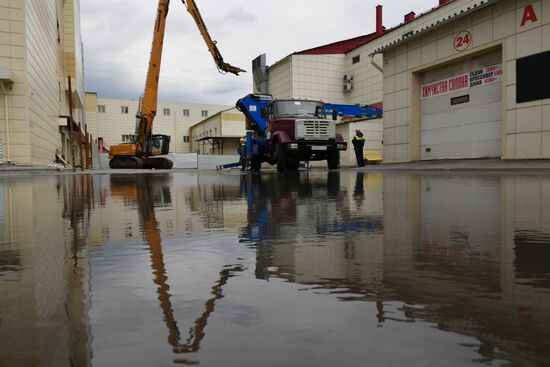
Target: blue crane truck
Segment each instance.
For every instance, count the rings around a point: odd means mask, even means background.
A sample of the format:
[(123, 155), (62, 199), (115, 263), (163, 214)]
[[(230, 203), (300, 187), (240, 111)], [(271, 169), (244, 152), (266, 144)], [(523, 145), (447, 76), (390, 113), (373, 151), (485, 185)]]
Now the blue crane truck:
[[(339, 151), (347, 149), (347, 143), (343, 139), (341, 134), (336, 133), (336, 121), (339, 116), (366, 117), (376, 117), (382, 115), (382, 110), (368, 106), (323, 103), (319, 101), (296, 99), (273, 99), (272, 95), (250, 94), (237, 101), (236, 108), (245, 115), (247, 132), (245, 140), (239, 151), (240, 157), (240, 162), (234, 164), (219, 166), (220, 169), (239, 166), (243, 169), (259, 171), (262, 163), (266, 162), (272, 165), (276, 165), (278, 171), (297, 170), (301, 161), (315, 161), (326, 160), (329, 169), (335, 169), (339, 167), (340, 156)], [(332, 119), (326, 117), (331, 115)]]

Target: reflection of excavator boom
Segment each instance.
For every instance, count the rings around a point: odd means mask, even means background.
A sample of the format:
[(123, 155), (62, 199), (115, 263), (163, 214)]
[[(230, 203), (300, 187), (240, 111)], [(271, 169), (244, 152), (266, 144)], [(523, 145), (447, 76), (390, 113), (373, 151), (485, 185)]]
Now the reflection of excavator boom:
[[(111, 191), (113, 195), (122, 197), (127, 201), (132, 201), (137, 204), (140, 221), (145, 239), (148, 245), (154, 277), (154, 282), (157, 287), (157, 294), (169, 334), (168, 341), (173, 348), (174, 353), (193, 353), (199, 351), (201, 341), (205, 335), (205, 330), (209, 316), (214, 310), (216, 300), (223, 298), (222, 289), (234, 272), (243, 270), (239, 265), (225, 268), (220, 273), (220, 277), (211, 289), (211, 297), (204, 303), (205, 310), (195, 321), (193, 326), (189, 328), (187, 338), (183, 344), (181, 340), (181, 334), (176, 320), (171, 302), (170, 288), (162, 250), (161, 234), (155, 212), (155, 203), (163, 203), (167, 205), (171, 202), (169, 190), (164, 190), (169, 179), (169, 175), (139, 175), (135, 178), (124, 176), (111, 176)], [(179, 360), (176, 362), (191, 363), (186, 360)]]

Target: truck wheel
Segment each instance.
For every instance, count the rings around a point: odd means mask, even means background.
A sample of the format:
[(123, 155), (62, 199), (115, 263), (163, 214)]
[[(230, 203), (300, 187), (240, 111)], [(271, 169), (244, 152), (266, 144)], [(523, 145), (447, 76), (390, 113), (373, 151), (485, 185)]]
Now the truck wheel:
[(284, 171), (286, 167), (286, 159), (284, 145), (280, 143), (277, 143), (276, 148), (276, 159), (277, 171), (280, 172)]
[(288, 160), (286, 162), (286, 169), (289, 170), (294, 170), (294, 171), (299, 169), (300, 161)]
[(339, 161), (340, 159), (339, 150), (335, 148), (328, 151), (327, 163), (329, 170), (334, 170), (339, 168)]
[(261, 162), (261, 157), (255, 156), (254, 155), (251, 159), (251, 169), (253, 172), (257, 172), (260, 171), (262, 160)]

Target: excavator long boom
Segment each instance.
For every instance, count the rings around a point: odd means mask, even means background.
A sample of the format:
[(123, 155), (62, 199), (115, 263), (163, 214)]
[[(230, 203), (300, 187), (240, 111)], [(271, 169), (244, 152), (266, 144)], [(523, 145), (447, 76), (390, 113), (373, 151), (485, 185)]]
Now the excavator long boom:
[(164, 37), (166, 24), (166, 20), (168, 13), (170, 0), (159, 0), (154, 30), (150, 57), (144, 93), (139, 112), (136, 116), (139, 120), (136, 130), (137, 138), (137, 143), (141, 151), (145, 151), (147, 137), (151, 136), (153, 124), (157, 109), (159, 79)]
[[(173, 161), (163, 156), (169, 154), (170, 136), (159, 134), (152, 134), (154, 120), (157, 112), (159, 79), (166, 23), (169, 8), (170, 0), (159, 0), (153, 35), (153, 39), (144, 93), (137, 116), (137, 122), (135, 132), (135, 136), (130, 143), (112, 145), (109, 152), (109, 168), (144, 168), (169, 169), (173, 167)], [(193, 0), (183, 1), (195, 21), (206, 43), (218, 66), (219, 70), (236, 74), (245, 70), (233, 66), (224, 62), (219, 51), (216, 46), (216, 42), (211, 39), (203, 20)]]
[(240, 72), (246, 72), (246, 71), (237, 67), (231, 65), (225, 62), (224, 61), (222, 56), (216, 45), (216, 41), (212, 39), (205, 24), (199, 11), (194, 0), (181, 0), (186, 6), (187, 10), (191, 15), (195, 21), (203, 38), (206, 43), (211, 54), (220, 72), (227, 73), (232, 73), (238, 76)]

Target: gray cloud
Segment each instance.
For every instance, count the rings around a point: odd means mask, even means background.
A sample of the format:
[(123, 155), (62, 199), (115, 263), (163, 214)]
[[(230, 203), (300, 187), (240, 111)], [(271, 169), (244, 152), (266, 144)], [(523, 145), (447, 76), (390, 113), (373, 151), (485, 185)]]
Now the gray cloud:
[[(407, 5), (401, 0), (366, 1), (362, 0), (344, 0), (337, 2), (326, 0), (285, 0), (273, 1), (233, 0), (229, 3), (212, 0), (196, 0), (212, 36), (216, 41), (225, 61), (250, 71), (239, 77), (232, 75), (220, 75), (192, 19), (179, 1), (172, 1), (167, 26), (159, 92), (159, 98), (168, 102), (201, 102), (231, 104), (252, 90), (251, 60), (261, 53), (266, 53), (270, 64), (293, 52), (373, 32), (375, 27), (375, 6), (380, 2), (384, 7), (384, 22), (387, 27), (395, 26), (403, 20), (403, 15), (412, 10), (418, 14), (437, 5), (437, 0), (421, 0)], [(157, 3), (153, 0), (81, 0), (82, 33), (85, 50), (85, 81), (87, 90), (98, 92), (101, 97), (124, 98), (136, 98), (143, 93)]]
[(248, 12), (246, 12), (242, 6), (237, 6), (230, 9), (225, 16), (224, 19), (225, 22), (234, 23), (254, 23), (258, 20), (258, 16)]

